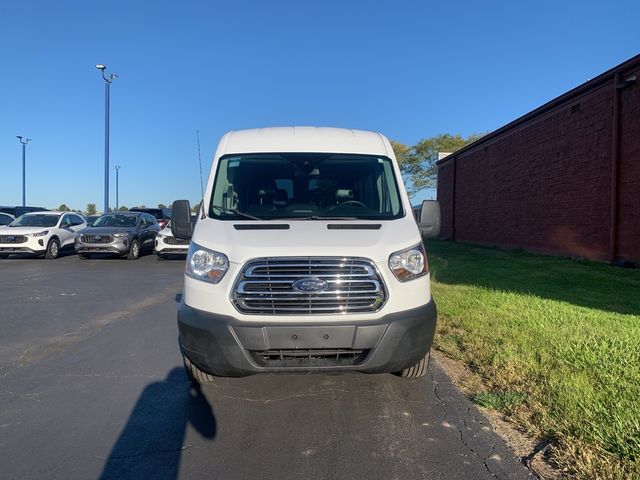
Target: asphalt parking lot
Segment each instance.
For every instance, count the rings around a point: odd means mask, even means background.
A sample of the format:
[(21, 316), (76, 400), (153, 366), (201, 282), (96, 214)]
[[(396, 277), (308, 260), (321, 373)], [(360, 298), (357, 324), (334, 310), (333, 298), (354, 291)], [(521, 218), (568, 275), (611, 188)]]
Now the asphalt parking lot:
[(25, 258), (0, 260), (0, 477), (8, 479), (42, 478), (77, 479), (107, 478), (334, 479), (519, 479), (532, 478), (467, 398), (462, 397), (434, 361), (426, 379), (406, 380), (390, 375), (277, 375), (216, 379), (215, 383), (196, 390), (185, 380), (176, 341), (175, 300), (182, 288), (183, 260), (158, 261), (152, 254), (135, 261), (108, 258), (81, 260), (73, 254), (53, 261)]

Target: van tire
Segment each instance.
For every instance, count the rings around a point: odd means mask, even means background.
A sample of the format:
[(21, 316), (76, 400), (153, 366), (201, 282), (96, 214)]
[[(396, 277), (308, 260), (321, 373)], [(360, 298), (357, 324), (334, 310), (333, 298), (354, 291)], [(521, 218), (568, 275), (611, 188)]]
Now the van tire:
[(183, 352), (181, 351), (186, 375), (189, 381), (193, 383), (200, 384), (206, 384), (213, 383), (215, 377), (212, 375), (202, 371), (193, 364)]
[(396, 372), (397, 375), (404, 378), (419, 378), (425, 376), (430, 362), (430, 352), (428, 352), (419, 362), (412, 366), (399, 372)]

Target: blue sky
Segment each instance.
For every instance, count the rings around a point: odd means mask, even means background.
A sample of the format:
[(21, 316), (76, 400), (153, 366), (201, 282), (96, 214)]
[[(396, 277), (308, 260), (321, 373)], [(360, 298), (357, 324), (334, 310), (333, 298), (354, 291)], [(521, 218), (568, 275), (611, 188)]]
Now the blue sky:
[(640, 52), (640, 1), (492, 1), (488, 2), (378, 1), (165, 1), (143, 2), (112, 0), (108, 2), (29, 0), (0, 4), (0, 205), (21, 204), (21, 151), (16, 134), (33, 138), (27, 149), (27, 204), (56, 208), (61, 203), (83, 210), (89, 201), (103, 207), (103, 82), (94, 64), (103, 63), (120, 76), (111, 89), (111, 205), (115, 202), (113, 165), (120, 164), (120, 203), (126, 205), (168, 203), (177, 198), (200, 199), (196, 130), (200, 131), (203, 166), (206, 176), (217, 141), (227, 130), (277, 125), (321, 125), (376, 130), (408, 145), (441, 132), (466, 134), (491, 131)]

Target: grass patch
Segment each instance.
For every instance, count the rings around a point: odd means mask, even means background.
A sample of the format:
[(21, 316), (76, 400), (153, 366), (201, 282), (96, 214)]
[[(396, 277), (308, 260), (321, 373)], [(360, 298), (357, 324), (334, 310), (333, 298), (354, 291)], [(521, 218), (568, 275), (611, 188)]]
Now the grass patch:
[(428, 239), (427, 245), (433, 282), (433, 294), (438, 306), (439, 320), (436, 347), (468, 364), (483, 377), (490, 392), (477, 392), (475, 402), (504, 412), (517, 424), (539, 438), (553, 440), (555, 458), (570, 477), (613, 479), (640, 478), (640, 270), (622, 269), (599, 263), (540, 256)]
[(483, 407), (500, 411), (507, 413), (515, 407), (524, 401), (525, 397), (522, 393), (510, 391), (501, 391), (499, 392), (481, 392), (474, 395), (472, 399), (476, 403)]

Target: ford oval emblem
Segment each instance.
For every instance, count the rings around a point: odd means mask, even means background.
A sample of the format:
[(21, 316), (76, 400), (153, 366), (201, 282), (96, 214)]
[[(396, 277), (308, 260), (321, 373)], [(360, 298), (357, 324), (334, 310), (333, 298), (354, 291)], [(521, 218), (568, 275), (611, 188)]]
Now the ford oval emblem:
[(328, 282), (324, 280), (317, 277), (306, 277), (308, 278), (303, 278), (296, 281), (292, 284), (293, 289), (304, 292), (321, 292), (326, 290), (329, 286)]

